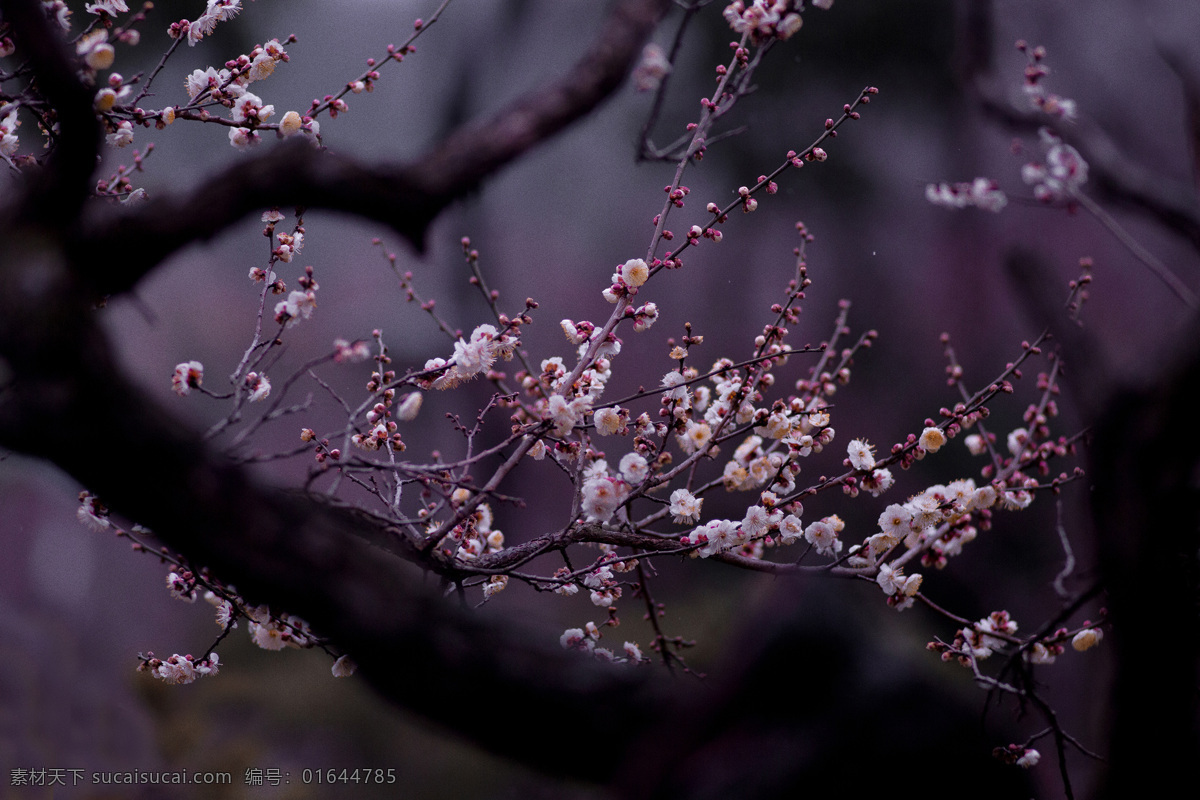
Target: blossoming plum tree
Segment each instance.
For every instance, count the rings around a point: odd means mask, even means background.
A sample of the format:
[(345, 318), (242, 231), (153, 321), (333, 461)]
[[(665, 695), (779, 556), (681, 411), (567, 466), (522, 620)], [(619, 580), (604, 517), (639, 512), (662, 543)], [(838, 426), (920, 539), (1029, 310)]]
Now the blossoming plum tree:
[[(1114, 635), (1121, 666), (1112, 745), (1112, 786), (1129, 779), (1141, 669), (1121, 642), (1140, 639), (1135, 616), (1165, 591), (1173, 606), (1154, 617), (1197, 627), (1184, 610), (1196, 585), (1194, 562), (1157, 589), (1147, 557), (1195, 555), (1195, 525), (1156, 550), (1119, 533), (1122, 519), (1171, 515), (1173, 470), (1144, 481), (1116, 451), (1128, 443), (1130, 399), (1104, 404), (1080, 319), (1092, 278), (1085, 258), (1078, 278), (1058, 288), (1021, 256), (1034, 309), (1066, 304), (984, 381), (967, 376), (946, 334), (946, 388), (953, 394), (884, 445), (862, 439), (834, 401), (879, 334), (851, 332), (848, 300), (818, 346), (794, 343), (812, 274), (809, 228), (796, 222), (791, 277), (737, 356), (705, 353), (702, 317), (669, 342), (660, 384), (614, 398), (614, 371), (661, 359), (660, 316), (686, 260), (738, 233), (737, 217), (782, 200), (777, 191), (836, 155), (837, 137), (857, 126), (879, 90), (867, 86), (761, 173), (697, 216), (684, 175), (701, 158), (720, 158), (723, 125), (775, 49), (789, 47), (833, 0), (738, 0), (720, 9), (734, 41), (695, 117), (677, 141), (659, 148), (650, 140), (685, 33), (709, 3), (621, 0), (574, 69), (483, 122), (463, 125), (414, 162), (366, 164), (325, 147), (321, 131), (415, 51), (414, 43), (452, 4), (444, 0), (401, 43), (306, 109), (279, 110), (264, 99), (295, 38), (271, 38), (218, 65), (197, 63), (181, 94), (154, 84), (159, 72), (240, 14), (241, 0), (208, 0), (196, 18), (164, 23), (152, 6), (107, 0), (72, 10), (63, 0), (3, 0), (0, 12), (0, 152), (8, 166), (0, 279), (0, 443), (53, 462), (82, 483), (79, 519), (162, 559), (171, 596), (211, 602), (221, 632), (190, 654), (140, 655), (141, 669), (169, 683), (188, 683), (223, 668), (216, 647), (242, 625), (259, 647), (324, 650), (335, 677), (362, 673), (382, 694), (504, 754), (551, 773), (599, 781), (636, 796), (699, 796), (698, 786), (719, 776), (693, 760), (730, 730), (762, 724), (757, 746), (795, 734), (803, 713), (772, 729), (753, 702), (753, 678), (821, 673), (775, 652), (788, 628), (767, 629), (758, 647), (696, 695), (657, 673), (695, 673), (655, 594), (659, 569), (699, 574), (697, 561), (798, 579), (836, 578), (873, 585), (890, 614), (921, 606), (938, 622), (929, 650), (966, 669), (980, 687), (1034, 709), (1021, 742), (995, 741), (997, 761), (1031, 769), (1050, 747), (1066, 794), (1074, 796), (1067, 758), (1104, 748), (1099, 738), (1073, 729), (1044, 698), (1045, 667)], [(629, 257), (593, 288), (596, 318), (555, 322), (553, 294), (505, 307), (487, 282), (476, 242), (461, 239), (466, 273), (490, 312), (487, 320), (447, 320), (381, 241), (382, 257), (399, 278), (400, 298), (419, 305), (448, 339), (423, 365), (396, 363), (383, 330), (323, 344), (304, 339), (305, 322), (319, 313), (317, 267), (286, 268), (304, 254), (307, 215), (337, 209), (388, 227), (419, 251), (440, 211), (604, 101), (628, 75), (655, 99), (640, 155), (672, 166), (648, 241), (629, 240)], [(188, 402), (209, 398), (230, 410), (202, 436), (191, 433), (123, 374), (97, 322), (106, 298), (124, 295), (186, 244), (213, 236), (249, 214), (260, 215), (271, 252), (248, 272), (259, 306), (248, 346), (223, 387), (198, 360), (181, 361), (167, 381)], [(996, 524), (1086, 481), (1108, 488), (1096, 504), (1103, 578), (1082, 580), (1064, 531), (1055, 605), (1032, 625), (999, 608), (974, 621), (938, 602), (939, 576)], [(1020, 173), (1038, 201), (1106, 214), (1084, 191), (1089, 163), (1053, 126), (1077, 115), (1075, 103), (1045, 90), (1044, 52), (1027, 47), (1026, 86), (1046, 154)], [(224, 126), (239, 160), (185, 196), (151, 197), (137, 184), (155, 136), (186, 123)], [(530, 633), (483, 620), (468, 606), (494, 601), (518, 583), (548, 598), (587, 596), (593, 610), (564, 631)], [(486, 718), (442, 701), (446, 689), (470, 682), (500, 715), (525, 714), (582, 726), (607, 743), (605, 766), (548, 730), (496, 742)], [(539, 462), (559, 474), (570, 511), (552, 531), (512, 533), (513, 476)], [(242, 445), (271, 425), (292, 423), (295, 447), (269, 457), (307, 460), (303, 491), (281, 492), (252, 479)], [(412, 453), (405, 430), (445, 394), (490, 385), (474, 420), (452, 419), (437, 454)], [(904, 724), (865, 751), (849, 746), (828, 767), (803, 759), (774, 768), (796, 780), (843, 780), (839, 770), (861, 758), (897, 765), (942, 741), (902, 745)], [(998, 179), (928, 186), (930, 203), (1002, 213), (1008, 202)], [(1139, 446), (1156, 454), (1182, 412), (1172, 391), (1140, 398), (1162, 415), (1141, 427)], [(1083, 431), (1057, 429), (1062, 389), (1078, 391), (1100, 455), (1082, 470)], [(130, 78), (113, 71), (120, 49), (165, 44), (157, 69)], [(533, 354), (522, 339), (530, 324), (560, 326), (566, 340), (558, 351)], [(342, 411), (333, 426), (295, 398), (302, 383), (320, 387)], [(980, 460), (976, 474), (947, 476), (932, 466), (955, 445)], [(142, 144), (131, 165), (96, 180), (97, 153)], [(1134, 253), (1187, 304), (1196, 304), (1188, 285), (1142, 248)], [(992, 429), (992, 409), (1024, 389), (1020, 428)], [(672, 5), (681, 17), (671, 51), (645, 41)], [(360, 369), (361, 393), (343, 397), (322, 375)], [(284, 343), (313, 355), (286, 378), (275, 371)], [(100, 454), (73, 441), (77, 430), (104, 430), (115, 445)], [(1184, 749), (1195, 729), (1195, 696), (1172, 728)], [(899, 497), (893, 489), (899, 470), (921, 473), (924, 489)], [(972, 756), (955, 750), (950, 775), (984, 775)], [(665, 745), (656, 737), (683, 719), (700, 731)], [(1198, 367), (1192, 353), (1168, 386), (1190, 386)], [(819, 513), (835, 494), (855, 513)], [(411, 578), (414, 570), (437, 577), (436, 594)], [(645, 627), (622, 626), (620, 613), (645, 615)], [(1107, 593), (1113, 612), (1085, 615)], [(1016, 770), (984, 793), (1021, 783)], [(1182, 661), (1195, 667), (1195, 637)], [(121, 252), (96, 266), (94, 253)]]

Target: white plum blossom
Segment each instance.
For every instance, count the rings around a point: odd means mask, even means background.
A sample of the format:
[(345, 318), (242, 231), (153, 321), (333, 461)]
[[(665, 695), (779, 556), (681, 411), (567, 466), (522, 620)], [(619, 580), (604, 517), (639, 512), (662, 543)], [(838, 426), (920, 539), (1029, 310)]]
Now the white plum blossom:
[(1078, 632), (1072, 639), (1071, 645), (1076, 651), (1083, 652), (1098, 644), (1103, 637), (1103, 631), (1098, 628), (1088, 628)]
[(292, 291), (286, 300), (278, 303), (274, 308), (275, 321), (281, 324), (285, 324), (289, 327), (299, 323), (300, 319), (308, 319), (311, 315), (316, 306), (316, 300), (313, 292)]
[(562, 395), (556, 394), (549, 398), (544, 418), (551, 420), (555, 423), (551, 431), (554, 436), (561, 438), (567, 436), (574, 427), (582, 422), (583, 415), (591, 408), (588, 398), (576, 398), (570, 401), (566, 400)]
[(251, 372), (246, 375), (245, 381), (245, 385), (249, 393), (248, 398), (249, 402), (258, 402), (266, 399), (269, 395), (272, 387), (270, 381), (266, 375), (255, 372)]
[(583, 647), (589, 640), (582, 628), (572, 628), (564, 631), (560, 638), (560, 645), (565, 649), (569, 649)]
[(172, 379), (172, 389), (181, 396), (185, 396), (194, 388), (198, 388), (202, 385), (204, 369), (202, 363), (194, 360), (176, 365)]
[(437, 360), (443, 363), (431, 367), (431, 362), (426, 364), (426, 370), (435, 369), (449, 364), (450, 368), (433, 385), (440, 389), (452, 388), (462, 382), (490, 369), (498, 356), (508, 360), (519, 342), (506, 334), (500, 334), (495, 327), (489, 324), (476, 326), (468, 342), (461, 339), (455, 342), (453, 355), (450, 361)]
[(111, 146), (122, 148), (127, 146), (134, 141), (132, 123), (127, 120), (121, 120), (117, 125), (115, 131), (106, 135), (106, 142)]
[(112, 66), (115, 58), (115, 50), (112, 45), (108, 43), (108, 30), (103, 28), (98, 28), (81, 37), (76, 46), (77, 54), (81, 56), (88, 67), (94, 70), (105, 70)]
[(708, 423), (704, 422), (697, 423), (689, 421), (686, 428), (685, 432), (677, 437), (680, 447), (689, 454), (704, 450), (708, 445), (712, 435), (712, 431)]
[(125, 0), (101, 0), (98, 2), (85, 4), (85, 9), (86, 13), (97, 15), (104, 13), (114, 16), (120, 13), (127, 13), (129, 10)]
[(1009, 452), (1015, 456), (1020, 455), (1023, 451), (1029, 439), (1029, 432), (1024, 428), (1016, 428), (1008, 434), (1006, 442)]
[(331, 671), (334, 677), (348, 677), (354, 674), (357, 668), (357, 664), (347, 655), (342, 655), (336, 660), (332, 666)]
[(259, 133), (248, 128), (242, 127), (230, 127), (228, 135), (230, 143), (235, 149), (244, 150), (259, 142), (261, 138)]
[(649, 474), (649, 464), (643, 456), (635, 452), (631, 452), (622, 457), (619, 463), (619, 470), (625, 481), (631, 484), (640, 484)]
[(259, 123), (263, 122), (274, 114), (274, 105), (264, 105), (262, 99), (251, 92), (244, 92), (235, 102), (231, 110), (231, 119), (235, 122), (242, 122)]
[(628, 489), (627, 485), (622, 481), (606, 477), (598, 477), (585, 480), (582, 492), (582, 502), (581, 509), (586, 514), (589, 521), (607, 522), (627, 495)]
[(899, 504), (890, 504), (880, 515), (878, 523), (882, 532), (895, 537), (897, 541), (908, 536), (912, 529), (913, 517), (912, 512), (904, 506)]
[(805, 539), (812, 544), (819, 554), (832, 557), (842, 550), (843, 544), (838, 538), (835, 526), (828, 517), (808, 525), (804, 533)]
[(632, 75), (636, 89), (640, 92), (652, 91), (657, 89), (665, 76), (671, 72), (672, 67), (662, 47), (654, 43), (649, 43), (643, 49), (641, 58)]
[(618, 432), (622, 426), (622, 418), (617, 408), (613, 407), (607, 407), (597, 410), (594, 414), (594, 421), (597, 433), (602, 436), (612, 435)]
[(703, 498), (697, 498), (686, 489), (681, 488), (673, 491), (670, 497), (669, 511), (673, 516), (673, 521), (678, 524), (698, 521), (703, 503)]
[(997, 213), (1007, 205), (1007, 199), (994, 180), (978, 176), (974, 181), (952, 184), (928, 184), (926, 188), (926, 200), (934, 205), (957, 209), (975, 207)]
[(847, 450), (850, 466), (857, 470), (873, 470), (875, 466), (875, 460), (872, 446), (863, 440), (857, 439), (850, 441), (847, 446)]
[(638, 287), (644, 284), (649, 276), (649, 267), (643, 259), (638, 258), (629, 260), (619, 267), (618, 271), (614, 276), (614, 284), (618, 278), (628, 286), (633, 287)]
[(1071, 198), (1088, 180), (1088, 164), (1076, 149), (1062, 142), (1059, 138), (1044, 128), (1038, 132), (1042, 142), (1047, 149), (1045, 164), (1029, 163), (1022, 168), (1022, 178), (1026, 184), (1034, 186), (1034, 196), (1042, 202), (1052, 202)]
[(800, 518), (793, 514), (789, 514), (780, 521), (779, 527), (780, 541), (785, 544), (790, 544), (796, 541), (804, 535), (804, 530)]
[(943, 431), (936, 427), (926, 427), (919, 438), (919, 445), (930, 453), (936, 452), (947, 442), (946, 437)]
[(20, 124), (15, 108), (0, 117), (0, 155), (7, 157), (14, 155), (19, 147), (19, 140), (15, 130)]
[(686, 380), (682, 373), (676, 370), (664, 374), (661, 385), (664, 390), (668, 390), (663, 394), (668, 398), (676, 400), (682, 400), (686, 398), (687, 394)]

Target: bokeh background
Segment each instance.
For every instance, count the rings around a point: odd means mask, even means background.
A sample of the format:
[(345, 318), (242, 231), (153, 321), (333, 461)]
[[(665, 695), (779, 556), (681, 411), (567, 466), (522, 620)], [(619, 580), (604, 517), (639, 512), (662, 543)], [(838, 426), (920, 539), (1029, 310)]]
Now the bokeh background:
[[(682, 272), (660, 275), (642, 291), (664, 313), (650, 333), (626, 336), (611, 394), (656, 384), (670, 367), (667, 342), (689, 320), (705, 338), (694, 363), (744, 357), (794, 271), (797, 220), (817, 238), (808, 250), (810, 288), (793, 344), (827, 339), (841, 298), (852, 301), (851, 327), (880, 333), (837, 398), (838, 443), (825, 455), (831, 471), (849, 438), (866, 438), (884, 450), (958, 398), (945, 384), (939, 334), (950, 333), (972, 389), (994, 377), (1042, 327), (1018, 301), (1002, 261), (1015, 243), (1037, 249), (1065, 286), (1083, 256), (1094, 258), (1096, 282), (1084, 315), (1115, 380), (1142, 377), (1171, 352), (1187, 310), (1091, 216), (1035, 204), (1019, 174), (1037, 135), (991, 122), (962, 88), (959, 21), (973, 0), (838, 1), (829, 12), (808, 11), (802, 32), (773, 51), (729, 123), (749, 130), (717, 144), (686, 174), (690, 203), (671, 218), (677, 233), (704, 219), (708, 201), (722, 203), (810, 141), (867, 84), (881, 92), (828, 148), (830, 160), (786, 175), (753, 215), (731, 217), (722, 242), (692, 251)], [(229, 770), (235, 784), (202, 797), (496, 797), (562, 790), (380, 703), (356, 679), (334, 680), (322, 654), (258, 651), (240, 630), (221, 645), (222, 674), (185, 687), (166, 687), (134, 671), (137, 653), (203, 652), (217, 632), (209, 606), (172, 601), (165, 592), (165, 566), (75, 521), (77, 485), (47, 465), (6, 453), (0, 459), (0, 767)], [(523, 344), (533, 360), (569, 353), (558, 319), (604, 320), (610, 307), (599, 297), (616, 263), (644, 254), (673, 166), (635, 161), (637, 139), (651, 101), (628, 86), (596, 113), (511, 167), (436, 221), (425, 255), (408, 251), (390, 231), (334, 214), (309, 212), (304, 252), (279, 272), (290, 284), (311, 263), (321, 286), (315, 316), (290, 332), (288, 350), (270, 375), (276, 381), (337, 338), (364, 338), (380, 328), (400, 369), (450, 352), (450, 342), (403, 293), (372, 237), (380, 237), (448, 322), (469, 331), (490, 316), (468, 279), (459, 240), (469, 235), (502, 308), (516, 313), (528, 296), (541, 303)], [(1050, 90), (1077, 101), (1081, 116), (1107, 132), (1125, 158), (1170, 182), (1192, 183), (1187, 102), (1166, 53), (1200, 76), (1194, 43), (1200, 18), (1191, 2), (998, 0), (992, 3), (990, 86), (1023, 112), (1021, 39), (1047, 46)], [(350, 112), (321, 122), (326, 146), (366, 159), (412, 159), (461, 121), (485, 116), (569, 68), (597, 31), (609, 4), (570, 0), (455, 0), (403, 64), (386, 64), (374, 93), (348, 96)], [(252, 333), (258, 292), (246, 274), (270, 255), (258, 221), (250, 218), (213, 241), (184, 250), (102, 313), (127, 369), (190, 425), (202, 430), (227, 412), (220, 403), (170, 393), (170, 374), (179, 361), (201, 360), (214, 391), (237, 363)], [(195, 48), (180, 49), (158, 78), (147, 109), (184, 102), (183, 77), (193, 69), (219, 65), (265, 40), (296, 34), (289, 61), (253, 89), (281, 114), (341, 88), (438, 5), (432, 0), (257, 1)], [(1030, 629), (1058, 608), (1048, 581), (1062, 565), (1053, 501), (1042, 497), (1031, 512), (1002, 519), (947, 571), (928, 578), (924, 589), (969, 619), (1003, 606)], [(690, 656), (697, 669), (716, 669), (727, 637), (782, 594), (776, 582), (708, 564), (661, 562), (656, 592), (668, 605), (668, 631), (698, 641)], [(794, 586), (783, 596), (838, 610), (866, 646), (885, 654), (880, 670), (928, 672), (965, 703), (985, 704), (964, 673), (922, 651), (925, 640), (953, 636), (953, 625), (921, 608), (896, 616), (874, 587), (838, 584)], [(156, 146), (136, 182), (151, 194), (185, 191), (208, 170), (237, 159), (223, 127), (180, 122), (161, 132), (138, 130), (133, 147)], [(732, 37), (715, 2), (700, 15), (681, 53), (655, 141), (672, 140), (694, 116)], [(1104, 649), (1065, 656), (1043, 675), (1067, 726), (1090, 746), (1103, 746)], [(876, 502), (822, 496), (808, 505), (807, 518), (838, 512), (853, 529), (872, 525), (883, 505), (929, 484), (977, 474), (978, 466), (956, 442)], [(513, 484), (526, 509), (497, 509), (497, 524), (514, 543), (562, 524), (570, 486), (543, 463)], [(404, 792), (310, 786), (245, 787), (245, 769), (353, 767), (395, 767)], [(583, 598), (549, 599), (513, 586), (479, 613), (538, 618), (548, 639), (603, 614)], [(427, 397), (420, 422), (403, 431), (412, 455), (462, 449), (442, 413), (472, 414), (487, 393), (478, 386)], [(926, 183), (994, 177), (1011, 201), (1001, 214), (934, 208), (923, 199)], [(167, 22), (202, 12), (200, 0), (157, 2), (138, 47), (121, 49), (115, 68), (127, 75), (151, 69), (165, 48)], [(1131, 234), (1196, 288), (1196, 253), (1154, 221), (1113, 203), (1108, 208)], [(314, 392), (314, 410), (271, 426), (252, 445), (265, 453), (294, 446), (298, 426), (334, 430), (337, 411), (313, 384), (300, 384), (295, 398)], [(1063, 521), (1080, 560), (1075, 587), (1089, 579), (1085, 482), (1063, 493)], [(325, 369), (321, 378), (356, 403), (370, 370), (362, 365)], [(1024, 394), (995, 408), (992, 431), (1015, 428), (1033, 394), (1030, 373)], [(266, 479), (293, 486), (309, 466), (303, 459), (261, 470)], [(650, 637), (631, 608), (611, 645)], [(992, 711), (985, 722), (1031, 732), (1006, 708)], [(80, 431), (79, 447), (119, 448), (100, 431)], [(131, 797), (128, 790), (81, 789), (55, 797)], [(1084, 789), (1096, 774), (1086, 760), (1072, 757), (1072, 768)], [(1048, 760), (1034, 777), (1052, 794), (1057, 783)], [(108, 152), (102, 173), (132, 159), (126, 150)], [(1080, 428), (1068, 398), (1058, 433)], [(666, 45), (679, 12), (655, 36)], [(720, 515), (725, 498), (712, 497), (704, 510)], [(806, 365), (794, 359), (785, 375), (800, 378)], [(497, 735), (522, 720), (497, 720)]]

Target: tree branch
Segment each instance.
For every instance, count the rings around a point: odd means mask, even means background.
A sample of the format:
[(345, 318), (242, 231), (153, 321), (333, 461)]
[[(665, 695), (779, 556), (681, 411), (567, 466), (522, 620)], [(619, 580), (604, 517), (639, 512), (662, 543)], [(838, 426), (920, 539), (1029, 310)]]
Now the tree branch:
[(94, 292), (113, 295), (127, 290), (170, 255), (193, 241), (209, 239), (251, 212), (273, 206), (299, 206), (344, 211), (389, 225), (420, 251), (424, 249), (426, 228), (447, 206), (478, 188), (491, 175), (596, 108), (619, 87), (658, 20), (670, 6), (670, 0), (620, 0), (593, 45), (567, 75), (520, 98), (489, 119), (464, 126), (428, 152), (406, 164), (366, 164), (325, 151), (313, 151), (302, 142), (288, 143), (233, 165), (186, 194), (158, 199), (131, 212), (111, 206), (90, 223), (71, 251), (81, 263), (88, 263), (87, 253), (121, 251), (122, 257), (102, 271), (89, 270)]

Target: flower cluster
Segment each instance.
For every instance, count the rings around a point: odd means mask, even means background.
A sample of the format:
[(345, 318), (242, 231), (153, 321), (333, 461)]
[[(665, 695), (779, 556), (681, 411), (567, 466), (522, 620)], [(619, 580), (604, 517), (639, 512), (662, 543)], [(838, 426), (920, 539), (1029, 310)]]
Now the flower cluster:
[(210, 652), (205, 658), (197, 659), (191, 655), (174, 654), (165, 660), (155, 658), (151, 652), (146, 655), (139, 666), (139, 670), (149, 672), (152, 676), (170, 684), (188, 684), (203, 676), (216, 675), (219, 671), (219, 655), (215, 652)]
[(1088, 164), (1075, 148), (1065, 143), (1046, 128), (1039, 129), (1039, 138), (1046, 152), (1043, 163), (1030, 162), (1022, 168), (1022, 178), (1025, 183), (1034, 187), (1034, 195), (1039, 201), (1049, 203), (1073, 199), (1080, 188), (1088, 181)]
[(609, 649), (596, 646), (601, 636), (598, 626), (593, 622), (588, 622), (584, 628), (575, 628), (567, 629), (560, 637), (560, 643), (563, 648), (580, 650), (589, 654), (598, 660), (610, 663), (637, 663), (645, 660), (640, 649), (634, 642), (626, 641), (623, 646), (623, 656), (619, 656)]
[(439, 374), (428, 384), (439, 389), (449, 389), (490, 370), (497, 357), (509, 360), (520, 343), (518, 338), (508, 333), (501, 333), (494, 325), (484, 324), (476, 327), (468, 340), (459, 339), (454, 345), (454, 352), (449, 360), (438, 358), (428, 360), (424, 367), (425, 372)]
[(929, 184), (926, 188), (926, 200), (932, 204), (957, 209), (968, 207), (975, 207), (997, 213), (1007, 205), (1007, 199), (994, 180), (978, 176), (973, 182), (950, 184)]

